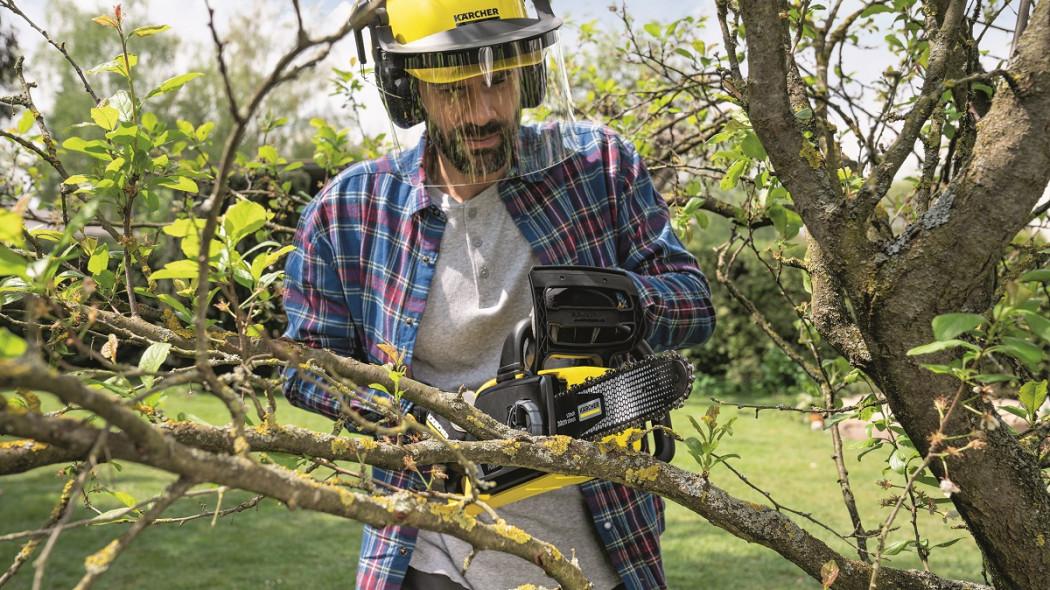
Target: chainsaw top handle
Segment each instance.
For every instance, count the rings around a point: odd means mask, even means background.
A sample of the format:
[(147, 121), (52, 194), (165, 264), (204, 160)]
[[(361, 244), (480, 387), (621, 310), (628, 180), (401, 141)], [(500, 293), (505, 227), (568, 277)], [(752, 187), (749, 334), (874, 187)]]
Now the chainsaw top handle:
[[(617, 269), (583, 266), (538, 266), (531, 269), (529, 279), (533, 305), (533, 318), (518, 323), (505, 342), (497, 377), (511, 378), (521, 372), (537, 373), (547, 360), (554, 358), (581, 359), (594, 366), (613, 367), (621, 356), (638, 353), (644, 355), (652, 353), (644, 339), (648, 328), (637, 288), (627, 273)], [(529, 344), (534, 346), (529, 356)]]

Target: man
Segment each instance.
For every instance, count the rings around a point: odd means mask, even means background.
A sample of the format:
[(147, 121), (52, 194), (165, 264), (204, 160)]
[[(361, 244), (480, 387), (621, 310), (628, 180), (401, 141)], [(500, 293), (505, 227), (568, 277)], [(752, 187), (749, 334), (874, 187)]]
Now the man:
[[(382, 349), (402, 351), (409, 376), (447, 391), (473, 390), (495, 375), (502, 343), (516, 322), (531, 312), (527, 275), (534, 265), (587, 265), (623, 269), (637, 286), (650, 328), (646, 340), (657, 350), (698, 344), (709, 337), (715, 325), (706, 278), (670, 228), (668, 208), (655, 192), (640, 157), (625, 140), (602, 126), (570, 122), (522, 124), (522, 108), (571, 114), (564, 106), (539, 106), (557, 93), (557, 81), (547, 81), (546, 56), (555, 45), (559, 23), (546, 0), (535, 1), (538, 18), (529, 18), (522, 0), (454, 1), (374, 0), (357, 4), (353, 17), (367, 24), (375, 45), (376, 77), (392, 120), (403, 129), (425, 122), (425, 132), (413, 149), (352, 166), (337, 176), (304, 211), (286, 270), (285, 300), (290, 338), (378, 365), (392, 360)], [(664, 588), (658, 536), (663, 528), (663, 503), (657, 496), (594, 479), (515, 502), (500, 509), (502, 518), (575, 557), (597, 590)], [(394, 526), (381, 529), (366, 527), (357, 575), (359, 589), (489, 589), (550, 582), (538, 567), (502, 553), (482, 552), (461, 572), (469, 546), (446, 535)], [(290, 370), (285, 391), (291, 403), (338, 419), (346, 402)], [(402, 489), (422, 484), (418, 474), (375, 469), (375, 478)]]

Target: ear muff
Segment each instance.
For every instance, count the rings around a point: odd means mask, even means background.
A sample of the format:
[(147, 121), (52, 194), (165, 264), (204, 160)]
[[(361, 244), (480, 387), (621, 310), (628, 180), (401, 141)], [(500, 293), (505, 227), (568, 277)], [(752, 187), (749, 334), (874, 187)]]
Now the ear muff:
[(544, 99), (546, 83), (546, 74), (544, 62), (542, 60), (538, 63), (521, 67), (521, 104), (522, 108), (534, 108), (539, 106)]
[(387, 111), (393, 122), (400, 128), (408, 129), (424, 121), (424, 112), (419, 97), (416, 79), (410, 75), (403, 69), (394, 65), (381, 49), (377, 49), (374, 55), (376, 64), (375, 71), (376, 82)]

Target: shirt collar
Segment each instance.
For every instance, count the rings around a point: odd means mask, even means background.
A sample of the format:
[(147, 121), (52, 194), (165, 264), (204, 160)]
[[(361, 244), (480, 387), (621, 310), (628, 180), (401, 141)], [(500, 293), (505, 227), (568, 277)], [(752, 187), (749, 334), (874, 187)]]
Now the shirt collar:
[(426, 188), (426, 175), (423, 163), (423, 157), (425, 150), (426, 134), (424, 133), (415, 147), (400, 154), (396, 159), (396, 165), (399, 171), (411, 171), (405, 181), (409, 185), (410, 197), (410, 211), (414, 215), (432, 208), (433, 204)]

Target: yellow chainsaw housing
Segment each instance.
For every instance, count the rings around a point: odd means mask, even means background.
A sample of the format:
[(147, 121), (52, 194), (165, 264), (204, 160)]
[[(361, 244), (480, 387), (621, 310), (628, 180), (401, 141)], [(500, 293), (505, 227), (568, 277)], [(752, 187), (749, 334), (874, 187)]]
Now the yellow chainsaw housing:
[[(593, 479), (593, 477), (545, 473), (533, 479), (493, 494), (480, 492), (478, 496), (480, 500), (492, 508), (497, 508), (516, 501), (531, 497), (566, 486), (579, 484)], [(545, 370), (538, 374), (552, 374), (565, 383), (568, 388), (584, 383), (587, 379), (599, 377), (610, 369), (594, 366), (579, 366)], [(599, 444), (618, 446), (625, 449), (629, 446), (635, 450), (641, 450), (640, 429), (633, 428), (604, 437)], [(462, 480), (464, 495), (470, 495), (472, 491), (470, 479), (464, 476)], [(477, 392), (478, 397), (482, 396), (487, 388), (492, 388), (497, 381), (493, 379), (484, 384)], [(481, 513), (482, 509), (475, 505), (471, 505), (466, 508), (466, 513), (471, 516)]]

